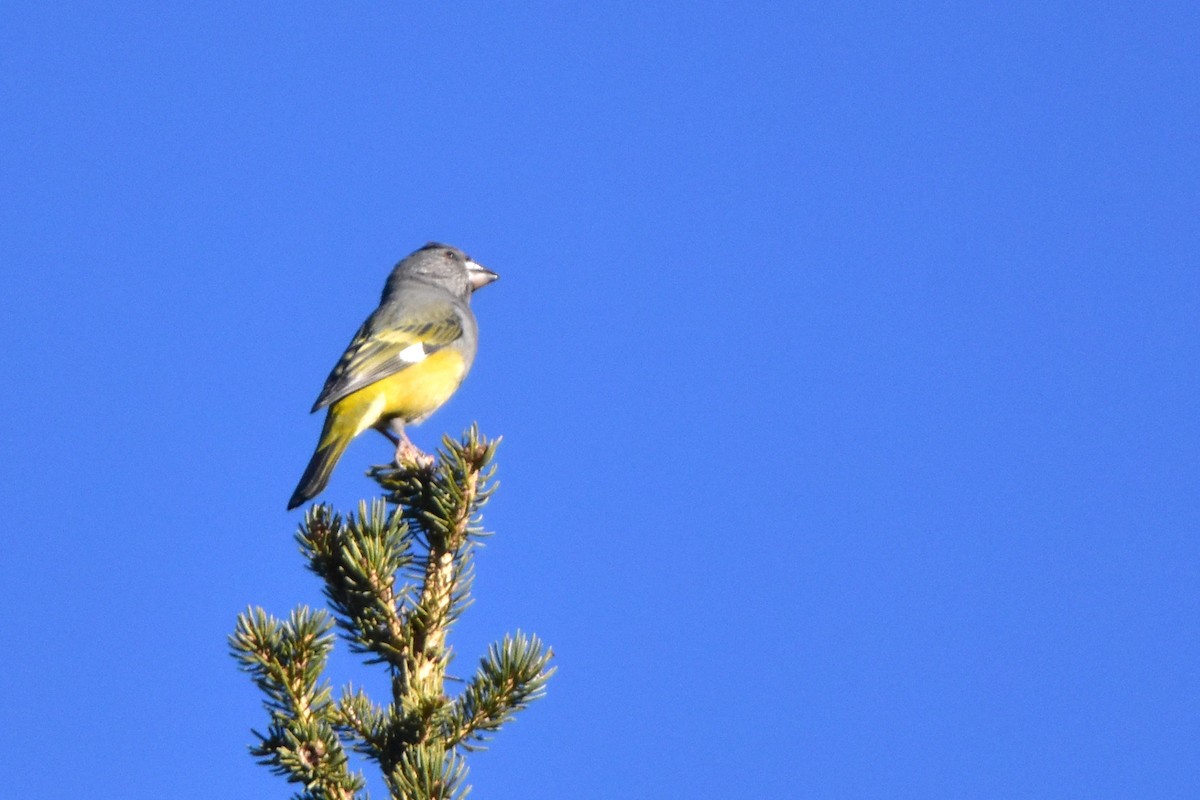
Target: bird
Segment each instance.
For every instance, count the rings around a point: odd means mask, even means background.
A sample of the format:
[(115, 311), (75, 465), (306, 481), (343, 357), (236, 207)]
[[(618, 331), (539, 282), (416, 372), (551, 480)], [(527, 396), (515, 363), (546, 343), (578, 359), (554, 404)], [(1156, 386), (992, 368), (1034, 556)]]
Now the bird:
[(287, 505), (290, 511), (323, 492), (335, 466), (351, 440), (369, 428), (376, 428), (397, 446), (397, 460), (422, 455), (406, 436), (405, 425), (422, 422), (453, 395), (471, 368), (477, 349), (478, 325), (469, 303), (472, 293), (500, 277), (453, 246), (431, 241), (398, 262), (386, 280), (378, 307), (366, 319), (330, 373), (311, 411), (327, 408), (324, 425), (314, 453)]

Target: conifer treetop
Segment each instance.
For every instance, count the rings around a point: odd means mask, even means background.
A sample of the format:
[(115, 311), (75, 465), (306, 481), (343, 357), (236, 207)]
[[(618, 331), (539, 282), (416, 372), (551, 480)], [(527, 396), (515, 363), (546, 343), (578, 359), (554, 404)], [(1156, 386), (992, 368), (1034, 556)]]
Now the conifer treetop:
[[(493, 457), (499, 440), (486, 440), (474, 426), (458, 441), (445, 438), (436, 458), (374, 468), (369, 472), (385, 495), (344, 516), (323, 503), (309, 509), (296, 537), (309, 569), (321, 579), (333, 615), (300, 606), (284, 621), (254, 607), (239, 615), (230, 643), (233, 655), (263, 693), (270, 724), (250, 751), (259, 761), (290, 782), (303, 785), (302, 800), (358, 800), (366, 797), (364, 777), (350, 769), (347, 748), (378, 766), (391, 797), (418, 800), (467, 796), (465, 754), (479, 748), (518, 712), (543, 694), (554, 669), (548, 665), (553, 653), (537, 637), (517, 632), (490, 646), (473, 677), (453, 697), (445, 692), (446, 671), (453, 654), (446, 640), (452, 626), (470, 603), (474, 549), (484, 533), (481, 511), (495, 489)], [(392, 695), (381, 705), (350, 684), (335, 699), (323, 674), (334, 640), (334, 626), (353, 651), (388, 670)]]

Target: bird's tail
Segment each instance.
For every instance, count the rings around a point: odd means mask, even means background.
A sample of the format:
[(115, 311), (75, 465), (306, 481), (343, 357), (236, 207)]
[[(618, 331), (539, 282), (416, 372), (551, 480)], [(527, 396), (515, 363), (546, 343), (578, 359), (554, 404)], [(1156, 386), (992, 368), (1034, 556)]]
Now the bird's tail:
[(332, 410), (327, 416), (318, 445), (298, 485), (288, 503), (288, 510), (293, 509), (319, 494), (326, 486), (334, 468), (354, 435), (353, 429), (346, 430), (342, 420)]

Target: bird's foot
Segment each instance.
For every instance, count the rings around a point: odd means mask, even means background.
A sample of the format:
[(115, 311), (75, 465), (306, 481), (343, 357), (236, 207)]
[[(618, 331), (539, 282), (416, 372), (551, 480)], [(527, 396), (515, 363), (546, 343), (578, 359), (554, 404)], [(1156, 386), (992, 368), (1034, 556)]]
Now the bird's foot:
[(397, 443), (396, 456), (396, 464), (399, 466), (407, 463), (411, 463), (424, 468), (430, 467), (434, 462), (434, 456), (425, 453), (418, 448), (406, 437)]

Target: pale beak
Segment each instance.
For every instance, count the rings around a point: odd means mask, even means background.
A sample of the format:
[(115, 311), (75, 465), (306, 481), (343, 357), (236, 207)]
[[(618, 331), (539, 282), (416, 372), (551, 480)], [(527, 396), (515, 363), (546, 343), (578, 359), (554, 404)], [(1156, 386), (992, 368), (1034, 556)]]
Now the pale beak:
[(485, 286), (498, 279), (500, 275), (471, 260), (467, 260), (466, 265), (469, 280), (472, 290), (477, 290)]

